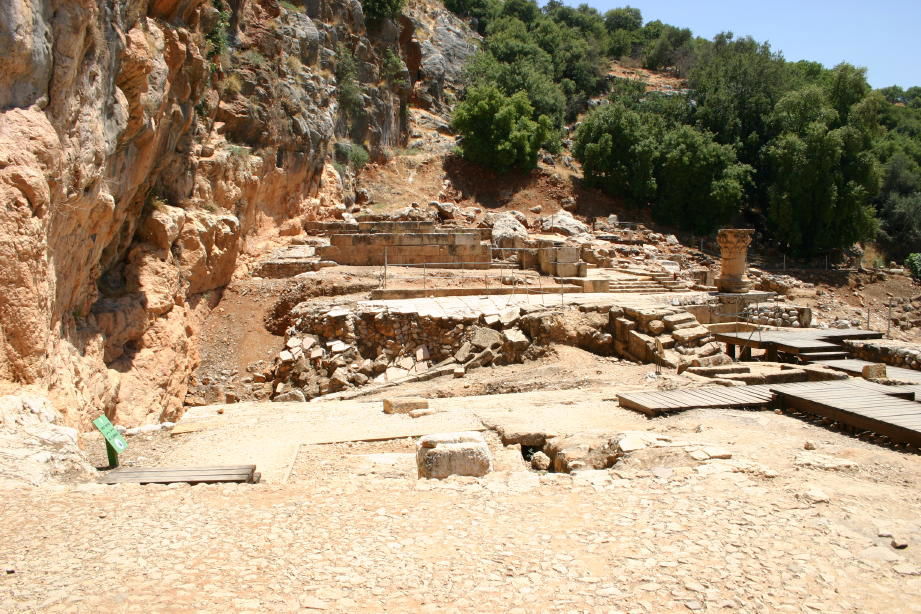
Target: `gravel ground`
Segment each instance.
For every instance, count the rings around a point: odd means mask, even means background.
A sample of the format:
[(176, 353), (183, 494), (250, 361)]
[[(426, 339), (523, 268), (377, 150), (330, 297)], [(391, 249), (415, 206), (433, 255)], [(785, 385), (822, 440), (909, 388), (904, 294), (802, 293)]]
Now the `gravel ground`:
[[(503, 448), (488, 431), (498, 470), (481, 479), (415, 480), (412, 440), (300, 446), (287, 483), (210, 486), (61, 485), (0, 492), (0, 612), (264, 612), (268, 611), (395, 612), (890, 612), (921, 611), (921, 458), (863, 442), (807, 422), (769, 412), (701, 411), (650, 421), (600, 404), (611, 426), (643, 427), (677, 440), (725, 446), (732, 459), (695, 461), (684, 447), (640, 450), (610, 470), (548, 475), (527, 470), (516, 447)], [(490, 413), (491, 420), (527, 421), (557, 429), (590, 421), (591, 404), (541, 405), (531, 392)], [(170, 454), (176, 449), (150, 441), (144, 454)], [(455, 399), (477, 412), (486, 398)], [(269, 437), (240, 429), (239, 441)], [(805, 453), (819, 464), (800, 462)], [(831, 471), (829, 461), (847, 465)], [(804, 451), (804, 440), (818, 449)]]

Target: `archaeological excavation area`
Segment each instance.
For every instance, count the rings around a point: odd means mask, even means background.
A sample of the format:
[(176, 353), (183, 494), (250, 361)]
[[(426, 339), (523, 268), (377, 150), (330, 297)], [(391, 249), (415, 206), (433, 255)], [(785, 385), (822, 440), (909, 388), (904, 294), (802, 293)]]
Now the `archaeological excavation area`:
[[(796, 60), (716, 19), (711, 40), (635, 8), (514, 0), (0, 0), (0, 614), (396, 613), (475, 614), (845, 614), (921, 612), (921, 87), (878, 87), (872, 67)], [(900, 8), (860, 12), (863, 37), (840, 31), (849, 55), (863, 46), (911, 58), (885, 28), (918, 22)], [(783, 13), (799, 25), (811, 2)], [(848, 11), (825, 11), (821, 18), (854, 20)], [(697, 2), (694, 13), (727, 11)]]
[[(387, 213), (311, 222), (257, 259), (225, 289), (198, 332), (200, 362), (190, 377), (182, 411), (159, 414), (150, 406), (146, 419), (125, 425), (115, 413), (111, 430), (60, 426), (41, 397), (4, 397), (4, 523), (0, 523), (0, 611), (379, 611), (830, 612), (914, 611), (921, 591), (921, 471), (921, 350), (895, 338), (875, 319), (847, 317), (824, 301), (816, 284), (762, 271), (747, 262), (748, 230), (721, 230), (709, 252), (688, 248), (643, 226), (604, 218), (588, 224), (565, 212), (540, 217), (466, 211), (443, 202)], [(127, 445), (109, 457), (104, 432)]]

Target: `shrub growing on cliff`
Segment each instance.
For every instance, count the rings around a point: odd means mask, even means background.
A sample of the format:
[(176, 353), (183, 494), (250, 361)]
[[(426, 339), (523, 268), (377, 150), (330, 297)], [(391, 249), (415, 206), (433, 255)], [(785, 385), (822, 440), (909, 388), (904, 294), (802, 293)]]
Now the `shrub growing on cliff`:
[[(218, 12), (218, 17), (214, 26), (211, 31), (207, 33), (205, 37), (208, 44), (208, 50), (207, 54), (208, 58), (212, 60), (226, 52), (229, 42), (229, 31), (231, 12), (223, 0), (213, 0), (213, 6)], [(212, 63), (212, 70), (216, 67), (212, 61)]]
[(371, 22), (378, 22), (384, 19), (395, 18), (400, 15), (405, 4), (405, 0), (360, 0), (366, 19)]
[(382, 75), (385, 80), (392, 85), (405, 87), (409, 85), (405, 77), (406, 70), (406, 66), (398, 54), (388, 48), (383, 55), (382, 64)]
[(357, 79), (357, 67), (353, 54), (341, 43), (337, 48), (337, 62), (335, 73), (338, 89), (338, 95), (340, 106), (347, 118), (352, 119), (359, 116), (362, 111), (362, 95), (360, 86)]
[(548, 138), (552, 131), (551, 121), (545, 116), (540, 116), (536, 121), (532, 119), (533, 109), (525, 92), (520, 91), (512, 96), (506, 96), (494, 85), (483, 85), (471, 89), (464, 100), (456, 108), (453, 120), (454, 128), (463, 136), (462, 153), (465, 158), (473, 162), (491, 167), (501, 172), (516, 167), (527, 170), (536, 167), (539, 148)]
[(909, 269), (913, 278), (917, 280), (921, 278), (921, 253), (912, 253), (904, 260), (904, 266)]

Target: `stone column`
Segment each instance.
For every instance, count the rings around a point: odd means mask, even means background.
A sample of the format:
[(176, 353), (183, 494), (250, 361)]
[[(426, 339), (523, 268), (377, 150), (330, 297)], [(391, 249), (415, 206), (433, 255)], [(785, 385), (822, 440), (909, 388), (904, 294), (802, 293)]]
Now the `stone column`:
[(721, 274), (717, 281), (718, 291), (725, 293), (741, 294), (749, 292), (751, 284), (746, 275), (746, 265), (747, 249), (751, 242), (751, 237), (754, 231), (750, 229), (722, 229), (718, 232), (717, 241), (721, 250)]

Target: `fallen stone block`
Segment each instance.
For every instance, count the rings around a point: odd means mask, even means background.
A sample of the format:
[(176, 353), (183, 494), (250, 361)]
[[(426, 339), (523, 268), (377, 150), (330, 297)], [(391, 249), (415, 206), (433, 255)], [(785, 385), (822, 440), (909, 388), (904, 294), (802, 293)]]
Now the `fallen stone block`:
[(422, 437), (417, 443), (416, 459), (419, 478), (444, 479), (452, 475), (482, 477), (492, 470), (492, 461), (489, 449), (483, 437), (479, 432), (464, 432), (433, 434)]
[(703, 326), (696, 326), (696, 327), (677, 329), (673, 331), (672, 335), (677, 344), (684, 345), (705, 337), (710, 334), (708, 329)]
[(864, 379), (882, 379), (887, 377), (886, 365), (883, 363), (876, 363), (878, 364), (867, 365), (863, 366), (861, 374)]
[(662, 320), (668, 330), (674, 330), (680, 328), (685, 328), (696, 325), (697, 323), (695, 316), (688, 312), (684, 312), (665, 316)]
[(500, 333), (493, 329), (484, 327), (480, 327), (475, 329), (470, 341), (473, 347), (479, 350), (497, 348), (502, 345), (502, 337)]
[(422, 409), (427, 409), (429, 406), (428, 400), (422, 398), (412, 397), (388, 399), (383, 400), (383, 412), (386, 414), (409, 413), (413, 410)]
[(505, 330), (502, 334), (506, 346), (515, 352), (521, 352), (528, 348), (530, 342), (523, 332), (516, 328)]

